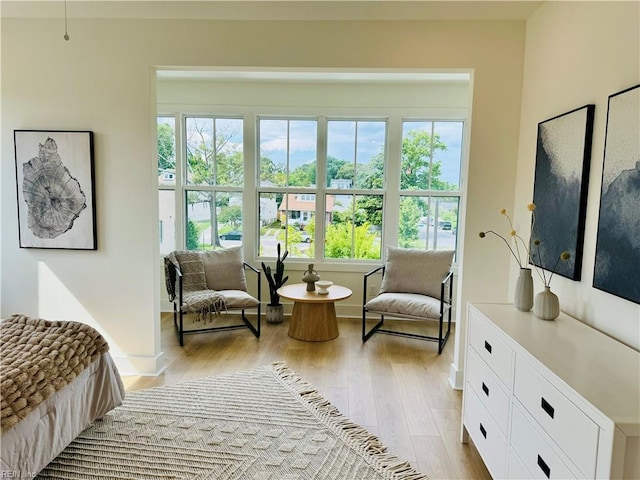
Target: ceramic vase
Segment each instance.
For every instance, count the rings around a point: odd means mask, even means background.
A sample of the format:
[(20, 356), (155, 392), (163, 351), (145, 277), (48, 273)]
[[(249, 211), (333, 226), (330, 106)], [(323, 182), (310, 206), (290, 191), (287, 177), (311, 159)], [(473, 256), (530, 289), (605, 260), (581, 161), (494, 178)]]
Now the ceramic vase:
[(317, 272), (313, 268), (315, 264), (309, 264), (308, 269), (303, 276), (302, 281), (307, 283), (306, 291), (315, 291), (315, 282), (321, 279)]
[(534, 315), (538, 318), (544, 320), (553, 320), (557, 318), (560, 312), (559, 305), (559, 298), (551, 291), (549, 286), (545, 286), (543, 291), (538, 293), (535, 298), (534, 307)]
[(519, 276), (517, 280), (514, 301), (514, 305), (517, 310), (525, 312), (530, 311), (533, 306), (533, 282), (531, 269), (527, 268), (521, 268)]
[(283, 307), (282, 303), (277, 305), (266, 305), (266, 319), (268, 323), (273, 324), (278, 324), (283, 322)]

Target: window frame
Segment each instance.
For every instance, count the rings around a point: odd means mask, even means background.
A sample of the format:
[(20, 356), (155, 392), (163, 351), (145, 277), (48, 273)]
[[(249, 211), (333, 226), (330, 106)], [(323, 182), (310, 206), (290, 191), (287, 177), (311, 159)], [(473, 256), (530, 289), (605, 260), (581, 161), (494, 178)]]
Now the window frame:
[[(292, 265), (312, 262), (330, 268), (334, 271), (365, 271), (373, 264), (380, 263), (385, 256), (384, 245), (398, 245), (398, 218), (400, 198), (404, 196), (457, 197), (459, 201), (458, 218), (458, 228), (463, 222), (463, 205), (466, 189), (465, 178), (468, 144), (467, 140), (469, 125), (466, 109), (417, 109), (422, 113), (410, 115), (402, 113), (412, 108), (380, 108), (373, 114), (365, 109), (349, 108), (350, 113), (345, 115), (344, 109), (319, 107), (222, 107), (202, 106), (202, 111), (194, 112), (176, 106), (172, 113), (158, 113), (155, 117), (174, 117), (181, 128), (176, 133), (176, 185), (158, 185), (158, 190), (174, 190), (176, 194), (176, 249), (185, 246), (186, 232), (186, 191), (193, 188), (197, 190), (205, 186), (187, 185), (182, 166), (186, 160), (182, 119), (188, 116), (238, 118), (243, 119), (245, 180), (243, 191), (243, 245), (245, 256), (257, 262), (272, 260), (274, 257), (258, 255), (260, 223), (259, 213), (260, 193), (299, 193), (316, 195), (316, 232), (312, 247), (314, 251), (312, 258), (290, 258)], [(384, 202), (383, 216), (381, 260), (324, 258), (323, 249), (319, 251), (317, 245), (323, 244), (325, 228), (323, 210), (325, 194), (345, 195), (373, 194), (372, 190), (330, 188), (326, 186), (326, 133), (328, 119), (336, 120), (368, 121), (385, 119), (387, 123), (385, 150), (385, 178), (384, 187), (380, 192)], [(453, 122), (462, 122), (462, 137), (459, 191), (446, 191), (400, 190), (399, 167), (401, 163), (402, 127), (404, 121)], [(315, 189), (307, 187), (261, 187), (259, 183), (259, 118), (284, 119), (318, 119), (318, 156), (325, 159), (322, 165), (318, 162), (316, 177), (324, 179)], [(461, 247), (460, 242), (456, 240), (456, 252)], [(236, 192), (239, 187), (230, 187)]]

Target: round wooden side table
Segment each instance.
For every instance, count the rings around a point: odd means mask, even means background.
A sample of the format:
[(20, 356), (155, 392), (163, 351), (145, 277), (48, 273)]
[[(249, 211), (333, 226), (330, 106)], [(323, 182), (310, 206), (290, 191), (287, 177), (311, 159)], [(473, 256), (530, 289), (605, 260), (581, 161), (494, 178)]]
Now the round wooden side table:
[(349, 298), (352, 294), (351, 289), (338, 285), (332, 285), (328, 290), (328, 294), (318, 294), (317, 291), (306, 291), (306, 284), (302, 283), (282, 286), (277, 292), (281, 297), (295, 301), (289, 327), (288, 335), (293, 338), (305, 341), (325, 341), (334, 339), (339, 336), (335, 307), (335, 302)]

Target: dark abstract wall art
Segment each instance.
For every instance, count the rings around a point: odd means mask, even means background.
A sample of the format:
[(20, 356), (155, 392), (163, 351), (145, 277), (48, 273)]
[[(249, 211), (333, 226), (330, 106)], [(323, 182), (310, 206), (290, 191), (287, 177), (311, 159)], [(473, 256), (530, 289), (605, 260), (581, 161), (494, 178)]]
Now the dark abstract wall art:
[(602, 181), (593, 287), (640, 304), (640, 84), (609, 96)]
[(97, 247), (94, 188), (95, 181), (94, 175), (93, 133), (89, 131), (58, 131), (14, 130), (19, 231), (19, 243), (21, 248), (87, 249), (94, 251)]
[[(546, 270), (573, 280), (580, 280), (582, 263), (584, 232), (595, 105), (590, 104), (542, 122), (538, 124), (534, 193), (533, 201), (536, 206), (533, 218), (530, 248), (532, 263)], [(569, 260), (558, 262), (559, 257), (565, 250), (571, 254)]]

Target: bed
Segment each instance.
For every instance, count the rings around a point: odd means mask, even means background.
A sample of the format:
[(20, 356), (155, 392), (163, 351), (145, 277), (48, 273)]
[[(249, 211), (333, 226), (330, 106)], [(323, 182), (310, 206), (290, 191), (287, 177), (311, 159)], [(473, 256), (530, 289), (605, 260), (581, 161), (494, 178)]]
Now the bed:
[(86, 427), (115, 407), (121, 405), (124, 397), (124, 387), (110, 354), (107, 342), (94, 328), (78, 322), (52, 321), (20, 315), (15, 315), (0, 322), (1, 441), (1, 478), (32, 478), (67, 446)]

